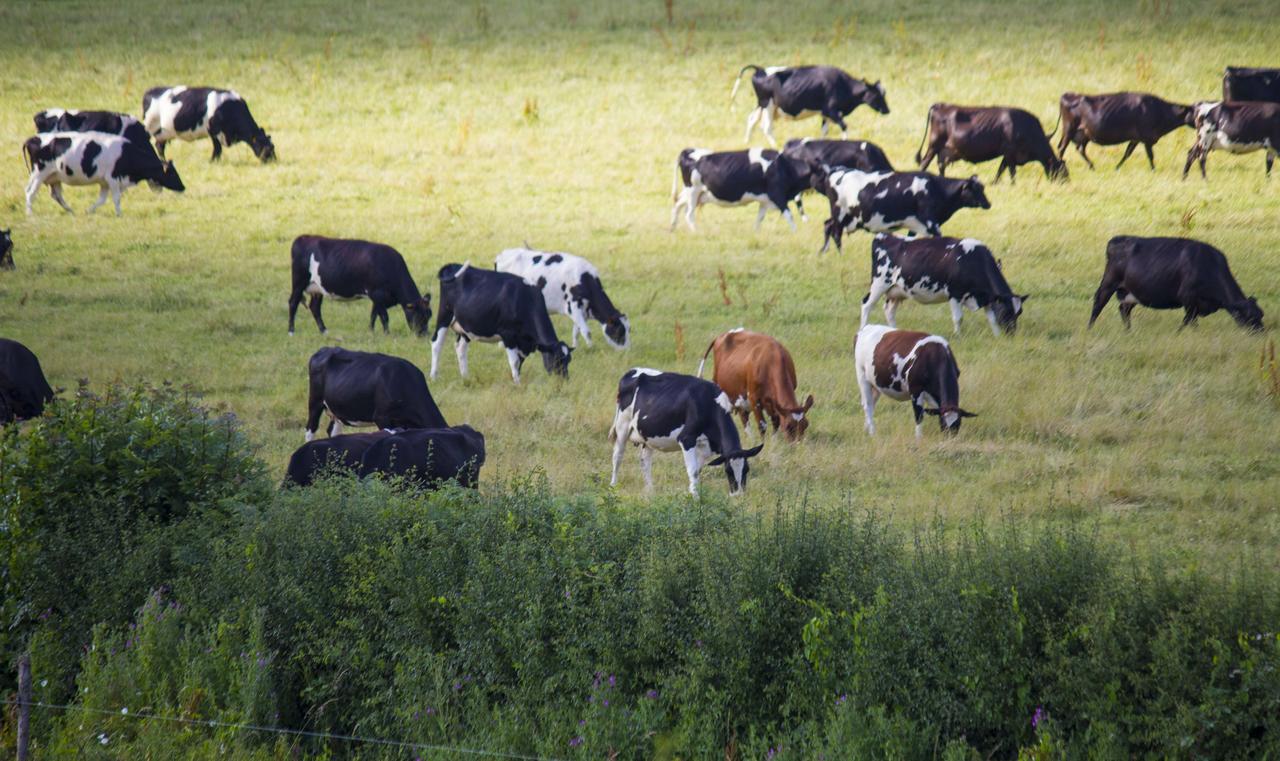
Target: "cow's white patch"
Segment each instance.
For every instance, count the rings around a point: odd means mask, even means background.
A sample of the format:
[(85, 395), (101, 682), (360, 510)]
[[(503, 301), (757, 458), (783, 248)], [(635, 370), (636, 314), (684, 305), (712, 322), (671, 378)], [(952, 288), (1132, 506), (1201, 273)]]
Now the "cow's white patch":
[(927, 191), (928, 181), (926, 177), (915, 177), (906, 192), (916, 195), (922, 194)]
[(772, 161), (768, 160), (763, 157), (763, 149), (759, 148), (751, 148), (748, 152), (748, 159), (750, 163), (759, 166), (762, 171), (767, 171), (768, 167), (771, 165)]
[(982, 242), (976, 239), (970, 238), (963, 238), (958, 245), (964, 253), (969, 253), (978, 247), (983, 246)]
[(804, 420), (804, 413), (803, 412), (799, 413), (790, 413), (793, 420), (798, 422)]
[(717, 405), (726, 413), (732, 413), (733, 407), (726, 393), (722, 391), (715, 399)]
[(639, 367), (631, 369), (630, 374), (633, 376), (659, 376), (665, 374), (661, 371), (649, 368)]
[(174, 99), (189, 88), (185, 86), (176, 86), (161, 93), (152, 100), (143, 118), (147, 130), (160, 144), (176, 138), (191, 141), (208, 136), (208, 123), (210, 118), (223, 103), (233, 100), (243, 100), (235, 91), (217, 90), (210, 92), (205, 103), (206, 111), (202, 118), (188, 130), (178, 131), (175, 125), (175, 120), (181, 108), (181, 103)]
[(765, 67), (763, 71), (767, 75), (773, 75), (790, 67), (786, 66), (772, 66), (768, 67)]
[[(47, 147), (56, 139), (66, 139), (71, 142), (63, 153), (47, 163), (33, 165), (26, 190), (26, 210), (30, 215), (34, 198), (41, 185), (48, 184), (55, 200), (68, 211), (72, 211), (60, 192), (62, 184), (74, 186), (99, 185), (101, 189), (99, 197), (88, 211), (93, 212), (105, 202), (110, 191), (118, 216), (120, 212), (120, 199), (122, 191), (138, 184), (127, 176), (115, 176), (115, 169), (127, 142), (123, 137), (97, 132), (53, 132), (39, 134), (41, 148)], [(91, 173), (84, 172), (84, 157), (91, 145), (100, 149), (90, 162), (94, 169)]]

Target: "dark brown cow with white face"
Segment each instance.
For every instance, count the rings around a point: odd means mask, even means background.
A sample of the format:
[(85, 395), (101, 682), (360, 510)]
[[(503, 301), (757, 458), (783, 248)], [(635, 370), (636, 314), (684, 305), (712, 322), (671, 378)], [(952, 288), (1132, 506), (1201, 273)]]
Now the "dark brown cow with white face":
[(947, 341), (942, 337), (920, 332), (898, 330), (882, 325), (866, 325), (858, 331), (855, 347), (856, 374), (860, 388), (868, 435), (875, 435), (873, 413), (880, 394), (892, 399), (911, 402), (916, 424), (915, 436), (921, 438), (923, 415), (929, 414), (938, 416), (942, 430), (948, 433), (957, 433), (964, 417), (977, 417), (959, 406), (958, 377), (960, 373)]
[(1073, 143), (1091, 170), (1095, 166), (1086, 153), (1086, 147), (1091, 141), (1100, 145), (1128, 144), (1117, 169), (1129, 158), (1138, 144), (1142, 144), (1148, 157), (1150, 166), (1154, 172), (1153, 146), (1165, 135), (1180, 127), (1194, 125), (1194, 113), (1191, 106), (1172, 103), (1150, 94), (1134, 92), (1120, 92), (1111, 94), (1085, 95), (1064, 92), (1060, 100), (1060, 117), (1062, 132), (1057, 148), (1058, 159), (1063, 158), (1068, 145)]
[(1188, 153), (1183, 174), (1185, 180), (1193, 162), (1198, 160), (1202, 177), (1206, 177), (1205, 162), (1209, 152), (1219, 148), (1238, 155), (1264, 149), (1266, 176), (1270, 175), (1275, 158), (1280, 152), (1280, 103), (1260, 102), (1202, 102), (1194, 105), (1197, 140)]
[(999, 158), (1001, 163), (995, 178), (996, 183), (1007, 168), (1012, 182), (1016, 181), (1016, 167), (1031, 162), (1041, 163), (1050, 179), (1066, 179), (1068, 175), (1065, 165), (1054, 153), (1038, 119), (1025, 110), (1007, 107), (974, 107), (935, 103), (930, 107), (926, 134), (922, 146), (925, 150), (923, 156), (919, 150), (915, 157), (923, 172), (936, 156), (939, 164), (939, 175), (944, 176), (946, 165), (958, 159), (977, 164)]
[(759, 431), (762, 436), (767, 429), (765, 417), (772, 423), (775, 432), (780, 430), (790, 442), (802, 439), (809, 424), (807, 413), (815, 401), (811, 393), (802, 406), (796, 399), (796, 372), (791, 355), (782, 344), (770, 336), (739, 328), (720, 335), (708, 347), (698, 368), (697, 377), (701, 378), (707, 356), (714, 352), (714, 382), (725, 392), (741, 419), (743, 427), (747, 429), (750, 414), (754, 412)]

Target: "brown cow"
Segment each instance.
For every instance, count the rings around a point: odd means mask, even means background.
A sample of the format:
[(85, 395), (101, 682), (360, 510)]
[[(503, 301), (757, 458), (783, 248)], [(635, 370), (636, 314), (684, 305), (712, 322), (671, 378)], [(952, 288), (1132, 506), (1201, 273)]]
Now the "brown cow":
[(737, 328), (719, 336), (708, 346), (696, 374), (701, 377), (707, 356), (714, 350), (715, 374), (714, 381), (726, 394), (742, 419), (744, 429), (748, 426), (750, 413), (754, 411), (759, 431), (762, 436), (767, 429), (765, 414), (770, 419), (775, 431), (781, 430), (789, 441), (800, 441), (808, 427), (807, 413), (815, 401), (810, 394), (803, 405), (797, 403), (795, 392), (797, 382), (795, 368), (790, 354), (780, 342), (770, 336)]
[(1128, 143), (1126, 149), (1115, 169), (1120, 169), (1139, 143), (1143, 144), (1151, 169), (1155, 170), (1152, 147), (1165, 135), (1180, 127), (1194, 125), (1194, 114), (1191, 106), (1172, 103), (1150, 94), (1134, 92), (1120, 92), (1100, 95), (1083, 95), (1075, 93), (1064, 93), (1060, 99), (1060, 119), (1063, 132), (1057, 147), (1057, 156), (1062, 159), (1069, 144), (1073, 143), (1090, 168), (1095, 167), (1084, 150), (1090, 141), (1104, 146)]
[(1038, 119), (1025, 110), (1007, 107), (972, 107), (935, 103), (930, 107), (926, 133), (921, 148), (927, 147), (922, 158), (920, 149), (915, 157), (923, 172), (936, 155), (939, 165), (939, 175), (945, 176), (945, 166), (959, 158), (974, 164), (1002, 158), (994, 183), (998, 181), (1007, 168), (1012, 182), (1016, 182), (1016, 167), (1031, 162), (1041, 162), (1049, 179), (1066, 179), (1068, 174), (1065, 164), (1055, 155)]

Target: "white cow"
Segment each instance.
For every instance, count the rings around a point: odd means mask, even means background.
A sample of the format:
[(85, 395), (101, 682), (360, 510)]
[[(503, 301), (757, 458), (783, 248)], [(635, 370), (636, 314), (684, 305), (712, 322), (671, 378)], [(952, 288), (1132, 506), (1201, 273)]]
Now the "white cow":
[(88, 209), (91, 214), (105, 203), (110, 192), (118, 217), (121, 213), (120, 201), (123, 190), (145, 181), (158, 193), (162, 186), (180, 193), (185, 189), (172, 162), (163, 161), (150, 150), (150, 146), (140, 146), (120, 136), (97, 132), (52, 132), (33, 136), (23, 144), (24, 156), (31, 172), (26, 189), (26, 212), (31, 215), (33, 200), (41, 185), (49, 185), (52, 197), (69, 213), (73, 213), (62, 194), (62, 185), (100, 185), (100, 198)]
[(503, 250), (496, 259), (495, 268), (499, 271), (516, 275), (542, 291), (548, 312), (567, 315), (572, 320), (571, 347), (577, 348), (577, 338), (580, 333), (587, 344), (591, 345), (588, 317), (602, 323), (606, 341), (615, 348), (626, 349), (629, 345), (630, 331), (628, 317), (617, 310), (604, 291), (597, 268), (584, 258), (567, 253), (539, 251), (525, 247)]

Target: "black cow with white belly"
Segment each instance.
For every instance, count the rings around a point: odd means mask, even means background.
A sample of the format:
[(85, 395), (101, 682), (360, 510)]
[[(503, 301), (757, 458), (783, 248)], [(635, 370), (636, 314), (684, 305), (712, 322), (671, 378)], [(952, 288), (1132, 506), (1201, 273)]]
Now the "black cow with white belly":
[(295, 316), (304, 295), (310, 295), (309, 308), (321, 333), (327, 332), (321, 314), (322, 299), (327, 296), (340, 300), (367, 298), (371, 301), (370, 330), (374, 329), (376, 322), (380, 319), (385, 333), (389, 331), (389, 308), (398, 305), (403, 309), (409, 328), (419, 335), (425, 335), (429, 331), (431, 314), (430, 295), (422, 296), (399, 252), (387, 245), (354, 239), (337, 239), (305, 234), (295, 239), (291, 249), (292, 271), (292, 290), (289, 300), (289, 335), (294, 334)]
[(860, 105), (865, 105), (882, 114), (889, 114), (883, 84), (856, 78), (836, 67), (825, 66), (775, 67), (764, 68), (748, 64), (740, 70), (731, 94), (731, 101), (735, 98), (743, 75), (749, 70), (753, 71), (752, 82), (758, 105), (748, 117), (744, 141), (748, 142), (758, 121), (771, 145), (777, 144), (772, 132), (773, 122), (781, 115), (794, 121), (820, 115), (822, 135), (826, 136), (829, 122), (836, 124), (847, 138), (847, 126), (844, 119)]
[(54, 392), (47, 381), (37, 357), (25, 345), (13, 340), (0, 338), (0, 424), (38, 417), (43, 413), (45, 405), (54, 399)]
[(383, 354), (352, 351), (336, 347), (325, 347), (314, 353), (309, 362), (309, 388), (308, 417), (305, 435), (308, 442), (314, 439), (322, 413), (327, 411), (331, 418), (329, 432), (331, 436), (341, 434), (343, 426), (376, 426), (381, 429), (446, 427), (446, 423), (429, 390), (423, 373), (408, 360)]
[(809, 138), (789, 139), (782, 154), (804, 161), (814, 174), (819, 168), (836, 169), (856, 169), (866, 172), (891, 172), (895, 170), (884, 151), (877, 145), (868, 141), (854, 140), (821, 140)]
[(0, 270), (11, 270), (15, 269), (15, 265), (12, 253), (13, 247), (13, 242), (11, 236), (11, 229), (0, 230)]
[(499, 342), (506, 351), (513, 381), (520, 384), (520, 370), (526, 357), (537, 351), (541, 354), (546, 372), (567, 378), (572, 349), (558, 339), (540, 290), (516, 275), (472, 267), (468, 264), (447, 264), (438, 273), (441, 288), (435, 334), (432, 345), (431, 379), (437, 378), (439, 358), (447, 333), (451, 330), (457, 334), (456, 351), (461, 376), (466, 377), (468, 373), (467, 353), (470, 341)]
[(615, 418), (609, 436), (613, 449), (611, 485), (616, 485), (619, 467), (628, 442), (638, 446), (646, 490), (652, 490), (652, 451), (682, 451), (689, 482), (689, 492), (696, 496), (700, 471), (705, 466), (724, 465), (731, 495), (745, 491), (749, 467), (748, 460), (762, 450), (763, 444), (747, 450), (742, 449), (737, 426), (730, 415), (733, 407), (725, 392), (712, 382), (691, 376), (635, 367), (623, 375), (619, 383)]
[(274, 146), (270, 136), (255, 121), (244, 99), (235, 91), (208, 87), (163, 86), (149, 89), (143, 97), (144, 124), (148, 133), (154, 136), (159, 156), (164, 157), (167, 143), (176, 138), (189, 142), (208, 136), (213, 143), (212, 161), (220, 159), (223, 148), (242, 142), (248, 143), (259, 160), (266, 164), (276, 158)]
[(678, 157), (672, 192), (673, 205), (671, 229), (675, 229), (681, 207), (686, 208), (686, 224), (695, 231), (695, 212), (704, 202), (733, 207), (755, 202), (759, 204), (756, 229), (760, 226), (768, 210), (777, 209), (794, 230), (795, 223), (788, 205), (793, 199), (802, 217), (806, 219), (800, 195), (811, 187), (810, 169), (805, 162), (773, 151), (756, 148), (742, 151), (714, 152), (705, 149), (687, 148)]
[(95, 212), (111, 195), (118, 217), (121, 213), (120, 201), (124, 190), (146, 181), (156, 193), (163, 187), (178, 192), (184, 191), (184, 186), (172, 162), (164, 161), (147, 145), (141, 145), (119, 136), (95, 132), (56, 132), (38, 134), (25, 141), (22, 152), (31, 172), (26, 190), (26, 212), (31, 215), (35, 196), (42, 185), (49, 185), (51, 196), (69, 213), (73, 212), (62, 194), (62, 185), (99, 185), (100, 196), (88, 211)]
[(1262, 102), (1208, 102), (1194, 104), (1197, 139), (1188, 152), (1183, 174), (1185, 180), (1193, 163), (1198, 160), (1202, 177), (1206, 177), (1205, 164), (1208, 153), (1218, 148), (1236, 154), (1249, 153), (1260, 150), (1264, 151), (1266, 176), (1270, 176), (1275, 158), (1280, 154), (1280, 103)]
[(137, 118), (125, 113), (98, 110), (46, 109), (35, 114), (33, 119), (37, 132), (99, 132), (121, 136), (139, 145), (151, 146), (151, 138), (145, 127)]
[(399, 431), (374, 442), (363, 455), (358, 473), (362, 477), (372, 474), (402, 477), (423, 489), (436, 489), (443, 482), (453, 480), (465, 488), (478, 488), (479, 472), (486, 456), (484, 436), (466, 424), (453, 427), (445, 427)]
[(905, 239), (893, 235), (877, 234), (872, 243), (872, 274), (869, 292), (864, 298), (861, 313), (861, 326), (867, 326), (872, 306), (885, 297), (884, 313), (889, 326), (896, 328), (896, 309), (907, 298), (923, 304), (949, 302), (955, 331), (959, 333), (965, 309), (985, 311), (993, 333), (1014, 332), (1027, 295), (1015, 295), (1008, 284), (995, 257), (982, 242), (971, 238), (959, 239), (944, 237)]
[(962, 207), (990, 209), (983, 185), (974, 175), (967, 179), (950, 179), (924, 172), (864, 172), (857, 170), (837, 170), (830, 172), (819, 170), (815, 179), (815, 188), (827, 195), (831, 208), (831, 216), (824, 225), (824, 240), (820, 253), (825, 251), (832, 240), (840, 251), (844, 231), (862, 229), (875, 233), (904, 228), (917, 235), (940, 236), (942, 226)]
[(1280, 69), (1272, 68), (1237, 67), (1228, 66), (1224, 72), (1223, 87), (1223, 99), (1227, 101), (1259, 101), (1280, 102)]
[(1198, 318), (1224, 309), (1242, 326), (1256, 331), (1263, 329), (1263, 313), (1255, 298), (1246, 297), (1230, 270), (1226, 257), (1220, 250), (1203, 242), (1182, 238), (1116, 236), (1109, 241), (1106, 251), (1106, 268), (1096, 293), (1089, 323), (1090, 328), (1113, 295), (1118, 297), (1120, 315), (1126, 329), (1130, 328), (1130, 313), (1137, 304), (1156, 309), (1184, 309), (1183, 327), (1195, 323)]
[(338, 435), (305, 443), (293, 453), (287, 466), (284, 483), (305, 486), (311, 485), (319, 474), (327, 469), (347, 471), (354, 475), (358, 470), (365, 452), (376, 442), (390, 435), (388, 431), (380, 430), (375, 432)]

